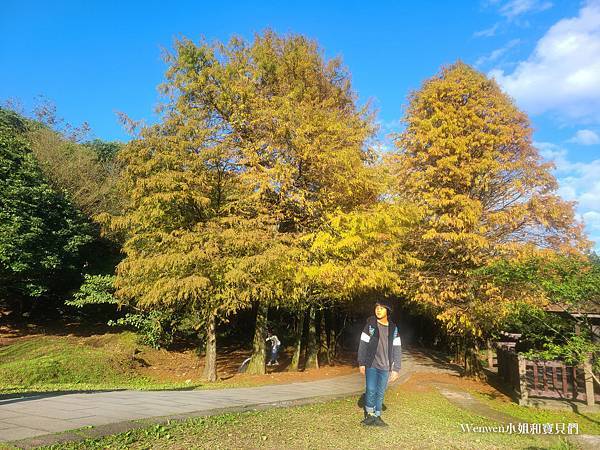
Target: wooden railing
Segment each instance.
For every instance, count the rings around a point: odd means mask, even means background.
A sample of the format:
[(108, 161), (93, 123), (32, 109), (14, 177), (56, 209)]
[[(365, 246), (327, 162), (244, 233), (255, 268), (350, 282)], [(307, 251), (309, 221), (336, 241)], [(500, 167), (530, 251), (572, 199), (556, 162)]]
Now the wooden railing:
[(589, 406), (600, 403), (600, 390), (593, 380), (592, 373), (591, 359), (584, 365), (570, 365), (562, 361), (537, 361), (527, 360), (524, 356), (516, 354), (514, 350), (497, 348), (498, 376), (506, 382), (518, 394), (520, 404), (527, 404), (529, 398), (543, 398), (585, 402)]

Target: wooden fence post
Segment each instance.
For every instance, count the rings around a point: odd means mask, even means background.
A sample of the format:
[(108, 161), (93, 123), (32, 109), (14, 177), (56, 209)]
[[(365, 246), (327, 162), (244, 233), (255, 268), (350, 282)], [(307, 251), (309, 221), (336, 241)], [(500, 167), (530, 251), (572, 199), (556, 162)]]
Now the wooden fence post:
[(518, 354), (518, 370), (519, 380), (518, 378), (519, 384), (519, 398), (520, 396), (519, 403), (521, 405), (528, 405), (528, 391), (526, 373), (526, 360), (524, 356)]
[(594, 385), (594, 381), (592, 375), (592, 356), (590, 353), (583, 365), (584, 369), (585, 387), (586, 398), (586, 402), (588, 406), (593, 406), (595, 403)]

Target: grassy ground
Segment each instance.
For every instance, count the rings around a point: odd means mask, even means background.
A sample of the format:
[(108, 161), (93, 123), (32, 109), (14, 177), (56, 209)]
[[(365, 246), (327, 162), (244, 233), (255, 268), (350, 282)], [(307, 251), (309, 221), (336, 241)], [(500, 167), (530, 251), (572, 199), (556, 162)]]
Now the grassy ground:
[[(365, 428), (358, 424), (363, 415), (355, 398), (306, 406), (224, 415), (207, 418), (197, 418), (144, 428), (98, 439), (90, 439), (77, 443), (54, 445), (52, 449), (148, 448), (165, 449), (209, 448), (214, 449), (245, 448), (303, 448), (316, 449), (337, 448), (420, 448), (443, 449), (448, 448), (465, 449), (578, 448), (559, 437), (530, 436), (493, 433), (464, 433), (459, 424), (484, 425), (495, 425), (491, 420), (457, 407), (432, 388), (414, 389), (414, 382), (388, 390), (386, 398), (387, 411), (383, 415), (390, 426), (386, 428)], [(562, 416), (549, 414), (544, 420), (562, 420)], [(527, 416), (528, 421), (534, 420), (532, 416)]]
[[(444, 398), (435, 387), (439, 383), (470, 391), (484, 404), (514, 418), (514, 423), (578, 423), (581, 433), (600, 434), (600, 414), (578, 414), (570, 412), (546, 411), (520, 407), (488, 385), (445, 374), (432, 373), (415, 375), (406, 383), (387, 392), (385, 419), (391, 426), (386, 429), (362, 428), (359, 424), (362, 415), (355, 398), (307, 406), (193, 419), (148, 427), (102, 438), (49, 447), (55, 449), (103, 448), (159, 448), (176, 449), (199, 448), (386, 448), (525, 448), (578, 448), (558, 437), (510, 435), (497, 433), (464, 433), (459, 424), (494, 426), (496, 422), (476, 412), (466, 410)], [(254, 377), (242, 375), (214, 384), (198, 383), (200, 361), (195, 354), (159, 351), (139, 346), (133, 333), (112, 333), (86, 336), (27, 336), (0, 347), (0, 393), (63, 390), (128, 388), (153, 389), (184, 387), (189, 388), (212, 388), (256, 385), (275, 382), (299, 381), (307, 374), (283, 373)], [(191, 383), (180, 382), (189, 376)]]
[(549, 410), (531, 407), (523, 407), (513, 402), (505, 401), (498, 401), (494, 396), (473, 392), (476, 397), (495, 410), (512, 416), (516, 418), (521, 422), (534, 423), (578, 423), (579, 427), (580, 433), (600, 435), (600, 414), (590, 413), (579, 413), (567, 410)]
[(219, 374), (223, 379), (215, 383), (206, 383), (201, 378), (203, 362), (194, 349), (175, 351), (157, 350), (138, 344), (136, 334), (129, 332), (93, 334), (88, 336), (66, 335), (31, 335), (3, 340), (0, 344), (0, 394), (7, 394), (83, 390), (138, 389), (195, 389), (241, 387), (315, 379), (348, 373), (353, 369), (349, 365), (326, 368), (302, 373), (280, 371), (284, 367), (277, 368), (278, 372), (255, 376), (235, 373), (240, 363), (249, 355), (249, 350), (220, 350), (218, 362)]
[(84, 338), (71, 336), (34, 336), (0, 348), (0, 393), (41, 392), (64, 390), (110, 389), (121, 387), (150, 388), (172, 383), (161, 383), (139, 373), (139, 363), (133, 356), (136, 345), (136, 337), (134, 333), (125, 332), (117, 334), (108, 334)]

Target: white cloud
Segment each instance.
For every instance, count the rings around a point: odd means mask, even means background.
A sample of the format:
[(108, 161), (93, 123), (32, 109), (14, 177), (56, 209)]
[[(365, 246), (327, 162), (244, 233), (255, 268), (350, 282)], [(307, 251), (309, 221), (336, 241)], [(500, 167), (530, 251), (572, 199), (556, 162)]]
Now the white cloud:
[(596, 249), (600, 251), (600, 158), (587, 163), (575, 162), (570, 160), (566, 149), (551, 143), (535, 142), (534, 144), (539, 150), (543, 158), (554, 163), (556, 167), (554, 172), (559, 182), (558, 194), (566, 200), (577, 202), (577, 214), (584, 222), (589, 236), (596, 244)]
[(496, 35), (501, 27), (508, 23), (513, 25), (530, 26), (526, 20), (521, 20), (521, 16), (531, 13), (536, 13), (552, 8), (553, 4), (550, 0), (510, 0), (506, 1), (498, 0), (483, 0), (483, 7), (494, 7), (504, 19), (490, 27), (473, 33), (473, 36), (477, 38), (482, 37), (491, 37)]
[(510, 20), (529, 12), (540, 12), (550, 8), (554, 5), (550, 1), (528, 0), (511, 0), (501, 6), (499, 12)]
[(586, 129), (582, 129), (577, 131), (573, 137), (566, 142), (574, 143), (582, 145), (593, 145), (600, 144), (600, 137), (598, 134), (591, 130)]
[(590, 211), (582, 215), (582, 217), (585, 222), (589, 228), (595, 232), (600, 232), (600, 213), (595, 211)]
[(557, 171), (562, 172), (569, 172), (572, 168), (572, 163), (567, 160), (567, 151), (563, 148), (555, 144), (547, 142), (534, 142), (534, 146), (539, 150), (540, 154), (545, 160), (550, 161), (554, 163)]
[(491, 37), (495, 35), (499, 29), (500, 23), (495, 23), (492, 27), (482, 30), (478, 31), (473, 34), (474, 37)]
[(600, 0), (590, 0), (579, 12), (577, 17), (561, 20), (551, 27), (538, 42), (534, 51), (527, 60), (520, 62), (511, 74), (497, 68), (488, 74), (497, 80), (504, 90), (516, 99), (517, 103), (528, 112), (534, 114), (553, 112), (562, 118), (579, 120), (584, 123), (600, 122)]
[(387, 121), (383, 120), (379, 120), (377, 123), (379, 127), (381, 133), (387, 134), (392, 133), (398, 133), (403, 127), (403, 123), (401, 119), (396, 119), (392, 120)]
[(512, 48), (516, 46), (521, 42), (520, 39), (514, 39), (509, 41), (505, 46), (495, 50), (490, 53), (489, 55), (478, 58), (474, 65), (479, 66), (486, 64), (494, 62), (496, 61), (505, 54)]

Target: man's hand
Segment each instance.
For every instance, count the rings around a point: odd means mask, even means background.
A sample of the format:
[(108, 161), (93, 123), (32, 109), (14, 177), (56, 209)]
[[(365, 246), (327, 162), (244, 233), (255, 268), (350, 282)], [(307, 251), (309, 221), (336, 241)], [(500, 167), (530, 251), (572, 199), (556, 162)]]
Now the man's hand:
[(389, 382), (392, 383), (396, 380), (397, 380), (399, 376), (399, 372), (395, 371), (393, 371), (390, 373)]
[(359, 370), (362, 375), (365, 375), (366, 370), (365, 366), (361, 366), (360, 365)]

